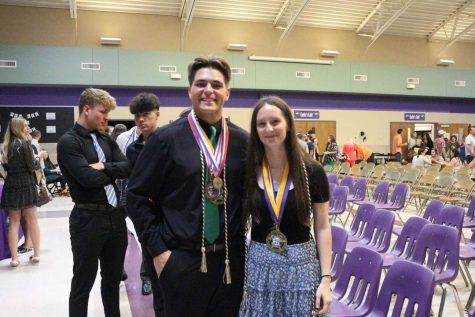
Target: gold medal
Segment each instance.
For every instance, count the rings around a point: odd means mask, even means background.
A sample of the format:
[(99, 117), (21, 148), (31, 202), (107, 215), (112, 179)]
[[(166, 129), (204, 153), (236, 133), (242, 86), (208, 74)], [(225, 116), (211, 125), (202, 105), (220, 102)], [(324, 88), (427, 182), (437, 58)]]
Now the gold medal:
[(205, 198), (217, 205), (220, 205), (224, 203), (224, 191), (223, 187), (219, 188), (220, 189), (215, 188), (215, 187), (212, 181), (210, 181), (206, 184), (205, 189)]
[(220, 176), (215, 176), (217, 177), (214, 177), (212, 183), (213, 181), (213, 184), (214, 188), (219, 190), (220, 189), (223, 187), (223, 182), (222, 178), (218, 177)]
[(277, 253), (282, 253), (287, 247), (287, 239), (285, 235), (280, 231), (278, 226), (275, 226), (268, 234), (266, 237), (266, 244), (269, 250), (270, 250)]

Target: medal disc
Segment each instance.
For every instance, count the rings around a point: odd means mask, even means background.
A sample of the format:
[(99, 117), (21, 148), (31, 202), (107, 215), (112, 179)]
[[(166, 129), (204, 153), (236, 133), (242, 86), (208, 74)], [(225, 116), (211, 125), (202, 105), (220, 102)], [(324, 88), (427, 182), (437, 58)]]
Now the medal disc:
[(283, 252), (287, 247), (287, 239), (285, 235), (278, 229), (274, 227), (269, 233), (266, 238), (266, 244), (269, 250), (270, 250), (274, 252), (279, 253)]
[(220, 205), (224, 203), (224, 192), (223, 188), (218, 189), (214, 186), (212, 181), (209, 181), (205, 187), (205, 198), (209, 200), (213, 203), (217, 205)]
[(217, 189), (221, 189), (223, 186), (223, 182), (222, 177), (221, 179), (218, 175), (217, 177), (213, 178), (213, 186)]

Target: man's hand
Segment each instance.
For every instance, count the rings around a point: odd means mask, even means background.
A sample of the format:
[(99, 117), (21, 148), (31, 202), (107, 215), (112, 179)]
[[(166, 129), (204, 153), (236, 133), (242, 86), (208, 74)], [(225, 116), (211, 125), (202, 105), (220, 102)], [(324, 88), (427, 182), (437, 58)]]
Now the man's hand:
[(168, 250), (153, 258), (154, 265), (157, 275), (158, 279), (159, 278), (171, 254), (171, 252), (172, 251)]
[(104, 170), (105, 167), (103, 163), (102, 162), (99, 162), (95, 163), (89, 164), (89, 166), (97, 170)]

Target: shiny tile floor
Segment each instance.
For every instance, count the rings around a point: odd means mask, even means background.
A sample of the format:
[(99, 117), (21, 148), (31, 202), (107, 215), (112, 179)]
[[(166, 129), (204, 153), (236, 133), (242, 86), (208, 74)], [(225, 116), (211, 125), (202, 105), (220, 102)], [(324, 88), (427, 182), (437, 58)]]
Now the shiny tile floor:
[[(64, 197), (59, 197), (39, 209), (39, 219), (41, 230), (42, 245), (41, 264), (32, 266), (28, 261), (28, 255), (22, 255), (20, 267), (13, 269), (9, 267), (10, 258), (0, 261), (0, 317), (38, 317), (42, 316), (57, 317), (66, 317), (68, 313), (68, 298), (72, 273), (72, 258), (68, 228), (68, 218), (72, 205), (70, 198)], [(153, 316), (151, 309), (151, 296), (144, 297), (140, 295), (140, 280), (138, 276), (138, 265), (140, 260), (129, 247), (126, 257), (126, 268), (130, 278), (120, 286), (121, 306), (122, 316), (145, 317)], [(100, 279), (98, 278), (91, 293), (89, 304), (89, 317), (95, 317), (104, 316), (100, 294)], [(449, 288), (443, 316), (460, 316), (452, 292)], [(471, 289), (465, 285), (460, 275), (454, 283), (458, 290), (463, 307), (466, 303)], [(433, 302), (433, 309), (437, 314), (441, 291), (437, 287)], [(413, 216), (416, 212), (410, 211), (403, 213), (403, 219)], [(475, 277), (475, 263), (471, 264), (470, 271)], [(133, 236), (129, 236), (129, 244), (134, 243)], [(472, 232), (468, 231), (464, 235), (469, 238)], [(133, 306), (141, 308), (134, 311)]]

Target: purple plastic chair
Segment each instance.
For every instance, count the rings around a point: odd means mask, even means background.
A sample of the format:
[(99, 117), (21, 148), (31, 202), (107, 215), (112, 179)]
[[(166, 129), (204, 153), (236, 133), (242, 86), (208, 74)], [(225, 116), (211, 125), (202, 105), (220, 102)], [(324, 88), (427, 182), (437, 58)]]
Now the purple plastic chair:
[(344, 229), (340, 227), (332, 226), (332, 247), (331, 274), (330, 272), (332, 282), (338, 279), (340, 275), (343, 265), (345, 253), (345, 247), (347, 242), (348, 234)]
[(427, 204), (426, 208), (422, 217), (428, 220), (432, 223), (436, 223), (436, 222), (439, 217), (441, 211), (444, 206), (443, 202), (439, 201), (441, 200), (434, 199)]
[(339, 186), (337, 184), (333, 183), (329, 183), (329, 188), (330, 198), (332, 197), (334, 189), (337, 187), (335, 186)]
[(331, 216), (333, 221), (335, 221), (337, 217), (343, 225), (343, 222), (340, 216), (346, 209), (347, 198), (349, 190), (348, 187), (344, 186), (336, 186), (330, 198), (329, 209), (329, 216)]
[(391, 237), (392, 229), (394, 222), (395, 217), (393, 212), (386, 210), (382, 209), (378, 209), (373, 216), (370, 221), (363, 234), (363, 239), (356, 241), (348, 242), (344, 252), (349, 253), (356, 247), (364, 247), (369, 248), (377, 252), (382, 253), (386, 252), (389, 248)]
[(402, 224), (404, 223), (403, 219), (398, 212), (404, 210), (406, 203), (406, 199), (408, 196), (410, 189), (408, 184), (402, 183), (396, 183), (394, 190), (391, 195), (389, 202), (381, 204), (382, 203), (376, 203), (376, 209), (386, 209), (395, 212), (399, 219)]
[(467, 277), (472, 288), (469, 298), (467, 302), (466, 309), (468, 310), (472, 304), (475, 294), (475, 286), (472, 279), (468, 266), (471, 260), (475, 260), (475, 227), (472, 231), (472, 235), (470, 241), (466, 244), (460, 244), (460, 249), (459, 253), (460, 265), (461, 272)]
[(444, 225), (456, 228), (461, 235), (464, 213), (464, 209), (459, 206), (449, 205), (445, 205), (440, 212), (439, 216), (434, 224)]
[(353, 203), (358, 205), (362, 203), (366, 203), (368, 202), (376, 204), (385, 204), (387, 201), (389, 190), (389, 182), (384, 181), (380, 181), (382, 182), (379, 182), (374, 191), (370, 200), (368, 201), (357, 201), (353, 202)]
[(411, 261), (424, 266), (430, 269), (434, 272), (435, 276), (434, 282), (442, 288), (442, 297), (440, 303), (438, 316), (442, 317), (446, 296), (446, 290), (443, 284), (447, 284), (452, 287), (460, 316), (463, 316), (463, 310), (457, 290), (455, 286), (450, 283), (457, 278), (459, 266), (459, 231), (453, 227), (435, 224), (428, 224), (423, 227), (417, 240), (414, 252)]
[[(399, 316), (412, 317), (426, 317), (430, 316), (431, 307), (434, 290), (434, 273), (430, 270), (418, 264), (406, 261), (397, 261), (389, 270), (385, 278), (379, 294), (374, 308), (368, 316), (373, 317)], [(392, 305), (391, 303), (395, 296), (395, 300), (392, 313), (389, 313), (389, 309)], [(404, 315), (401, 314), (405, 311)]]
[(349, 191), (350, 193), (354, 185), (354, 177), (349, 175), (345, 175), (347, 176), (344, 176), (342, 180), (341, 180), (339, 185), (341, 186), (345, 186), (349, 188)]
[(373, 308), (376, 302), (382, 268), (382, 260), (379, 254), (369, 249), (359, 247), (354, 249), (348, 256), (345, 261), (341, 275), (337, 281), (332, 295), (334, 300), (331, 307), (330, 316), (335, 317), (339, 317), (366, 316)]
[(466, 215), (464, 218), (463, 224), (463, 228), (471, 228), (475, 227), (475, 195), (471, 197), (470, 203), (468, 207)]
[(348, 235), (348, 241), (357, 241), (363, 239), (363, 234), (371, 219), (376, 211), (375, 205), (366, 203), (359, 206), (356, 212), (356, 215), (351, 226), (350, 231)]
[[(429, 202), (426, 206), (426, 208), (422, 217), (425, 219), (429, 220), (430, 223), (435, 223), (437, 220), (439, 216), (441, 210), (444, 206), (444, 205), (441, 201), (434, 199)], [(395, 225), (393, 229), (393, 233), (398, 236), (399, 236), (403, 227), (401, 226), (397, 226)]]
[(387, 253), (383, 254), (383, 268), (388, 268), (393, 265), (396, 261), (410, 258), (414, 250), (415, 244), (420, 233), (422, 228), (426, 225), (430, 223), (427, 219), (422, 218), (418, 217), (410, 217), (404, 225), (391, 253)]
[(471, 308), (470, 309), (468, 315), (468, 317), (475, 317), (475, 307)]
[(338, 185), (338, 175), (336, 174), (327, 174), (327, 178), (329, 183), (332, 183)]
[[(367, 179), (363, 178), (359, 178), (361, 179), (357, 179), (352, 188), (350, 189), (347, 201), (348, 204), (353, 203), (357, 201), (362, 201), (365, 199), (367, 187)], [(349, 211), (347, 216), (345, 220), (345, 227), (350, 215), (354, 216), (353, 207), (353, 206), (348, 205), (349, 209), (348, 208)]]

